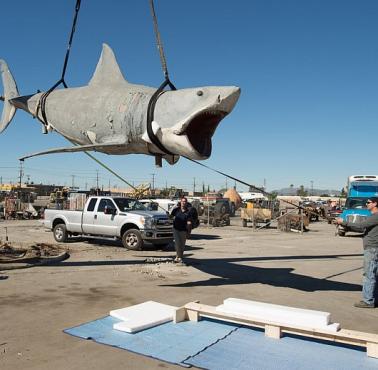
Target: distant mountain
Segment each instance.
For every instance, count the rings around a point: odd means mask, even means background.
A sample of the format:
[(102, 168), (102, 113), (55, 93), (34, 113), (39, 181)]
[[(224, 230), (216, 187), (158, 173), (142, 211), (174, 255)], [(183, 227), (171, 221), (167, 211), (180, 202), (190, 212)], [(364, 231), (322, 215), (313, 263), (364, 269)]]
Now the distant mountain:
[[(331, 196), (339, 196), (341, 192), (337, 190), (325, 189), (316, 189), (304, 188), (304, 189), (307, 193), (309, 195), (319, 196), (323, 194), (327, 194)], [(271, 192), (275, 192), (279, 195), (297, 195), (297, 191), (300, 189), (295, 187), (291, 188), (290, 187), (288, 188), (283, 188), (278, 190), (274, 190)]]

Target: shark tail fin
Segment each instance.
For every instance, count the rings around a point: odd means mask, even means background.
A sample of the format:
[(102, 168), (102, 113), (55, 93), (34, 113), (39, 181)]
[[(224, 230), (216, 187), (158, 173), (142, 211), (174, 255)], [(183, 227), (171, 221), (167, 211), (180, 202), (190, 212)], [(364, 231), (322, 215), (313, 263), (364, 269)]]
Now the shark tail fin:
[(9, 100), (18, 97), (19, 95), (16, 83), (9, 69), (7, 64), (4, 60), (0, 59), (0, 70), (2, 82), (4, 90), (4, 97), (0, 100), (4, 100), (4, 104), (0, 124), (0, 133), (4, 131), (7, 127), (11, 121), (16, 111), (16, 107), (9, 102)]

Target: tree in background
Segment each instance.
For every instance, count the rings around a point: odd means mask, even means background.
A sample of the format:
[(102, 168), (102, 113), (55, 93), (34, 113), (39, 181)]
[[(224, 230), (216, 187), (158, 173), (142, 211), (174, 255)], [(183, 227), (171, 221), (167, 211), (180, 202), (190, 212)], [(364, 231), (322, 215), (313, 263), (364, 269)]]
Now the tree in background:
[(301, 185), (297, 191), (297, 195), (300, 196), (307, 196), (308, 194), (308, 192), (304, 189), (304, 185)]
[(270, 194), (268, 198), (270, 199), (268, 200), (275, 200), (277, 198), (278, 194), (277, 192), (274, 192), (270, 193)]

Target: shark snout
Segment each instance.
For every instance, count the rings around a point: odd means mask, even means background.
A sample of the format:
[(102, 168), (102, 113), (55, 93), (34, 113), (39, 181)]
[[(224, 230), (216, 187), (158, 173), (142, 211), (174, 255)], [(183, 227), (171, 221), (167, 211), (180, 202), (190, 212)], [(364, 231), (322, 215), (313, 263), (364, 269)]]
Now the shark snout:
[[(174, 91), (164, 93), (158, 102), (155, 118), (158, 123), (163, 122), (163, 125), (159, 125), (161, 129), (156, 131), (159, 138), (164, 147), (174, 154), (184, 156), (191, 159), (203, 160), (210, 157), (212, 150), (212, 138), (219, 124), (234, 108), (239, 98), (241, 91), (239, 87), (233, 86), (212, 86), (200, 88)], [(172, 126), (167, 121), (167, 113), (163, 114), (163, 108), (171, 113), (172, 117), (177, 117), (180, 119)]]
[(239, 98), (241, 91), (242, 90), (238, 87), (232, 86), (234, 87), (229, 87), (223, 88), (223, 89), (218, 96), (217, 103), (219, 111), (223, 111), (227, 113), (227, 114), (230, 113), (236, 104)]

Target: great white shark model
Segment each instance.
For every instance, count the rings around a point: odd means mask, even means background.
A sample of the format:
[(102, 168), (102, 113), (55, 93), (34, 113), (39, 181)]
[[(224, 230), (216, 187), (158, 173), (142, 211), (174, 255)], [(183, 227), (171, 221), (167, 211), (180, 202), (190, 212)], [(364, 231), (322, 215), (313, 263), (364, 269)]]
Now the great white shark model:
[(161, 145), (156, 145), (147, 131), (147, 109), (151, 98), (156, 91), (155, 88), (130, 83), (123, 77), (112, 50), (108, 45), (104, 44), (94, 75), (87, 86), (54, 90), (48, 96), (45, 102), (45, 121), (40, 108), (43, 93), (25, 96), (20, 96), (14, 79), (5, 61), (0, 59), (0, 69), (4, 90), (4, 105), (0, 125), (0, 132), (4, 131), (12, 119), (17, 109), (22, 109), (42, 121), (45, 132), (54, 130), (74, 144), (70, 147), (53, 149), (28, 155), (23, 158), (46, 154), (68, 152), (89, 151), (93, 150), (113, 155), (144, 154), (163, 157), (171, 164), (175, 164), (181, 155), (193, 160), (203, 160), (210, 157), (212, 149), (211, 139), (220, 121), (232, 111), (240, 95), (240, 88), (232, 86), (220, 87), (211, 86), (164, 91), (157, 97), (151, 129)]

